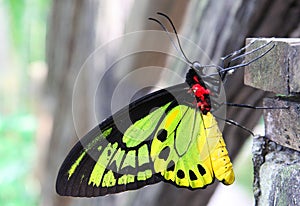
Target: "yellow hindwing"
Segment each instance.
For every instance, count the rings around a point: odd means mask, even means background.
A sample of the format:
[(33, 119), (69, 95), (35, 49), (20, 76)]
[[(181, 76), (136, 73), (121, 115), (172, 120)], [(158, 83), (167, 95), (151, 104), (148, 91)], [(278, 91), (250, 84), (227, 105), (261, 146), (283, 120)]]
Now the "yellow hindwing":
[(154, 164), (154, 168), (155, 172), (160, 173), (166, 181), (181, 187), (186, 187), (194, 189), (204, 187), (212, 183), (215, 177), (225, 184), (232, 184), (234, 180), (234, 175), (231, 162), (221, 133), (219, 130), (217, 122), (211, 113), (204, 115), (192, 108), (184, 105), (180, 105), (173, 108), (167, 115), (158, 128), (153, 140), (151, 147), (151, 151), (150, 155)]

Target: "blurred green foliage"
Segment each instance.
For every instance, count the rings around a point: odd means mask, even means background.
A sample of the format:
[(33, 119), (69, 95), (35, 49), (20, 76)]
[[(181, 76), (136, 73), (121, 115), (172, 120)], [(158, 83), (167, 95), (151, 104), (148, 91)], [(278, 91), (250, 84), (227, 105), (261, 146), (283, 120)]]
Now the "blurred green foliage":
[(253, 193), (253, 172), (252, 151), (252, 140), (253, 139), (249, 138), (248, 139), (243, 146), (239, 154), (234, 162), (234, 166), (236, 174), (236, 182), (238, 182), (251, 196)]
[(39, 190), (39, 186), (35, 179), (34, 174), (32, 173), (36, 158), (36, 150), (34, 140), (34, 136), (36, 129), (36, 125), (35, 117), (30, 114), (18, 114), (4, 117), (0, 116), (0, 135), (1, 139), (0, 150), (0, 169), (1, 173), (0, 178), (0, 205), (4, 206), (15, 205), (13, 206), (33, 205), (37, 205), (37, 198)]
[(29, 76), (29, 65), (36, 61), (45, 61), (45, 50), (46, 28), (49, 6), (49, 0), (1, 0), (0, 5), (2, 22), (6, 23), (2, 28), (2, 38), (0, 42), (5, 40), (5, 42), (8, 46), (4, 51), (6, 56), (0, 59), (6, 61), (3, 68), (0, 69), (1, 74), (0, 79), (1, 83), (0, 88), (1, 99), (0, 106), (0, 206), (13, 206), (38, 205), (38, 198), (40, 191), (40, 186), (35, 173), (37, 165), (37, 152), (35, 136), (37, 128), (37, 119), (34, 112), (36, 105), (32, 105), (32, 97), (29, 89), (31, 84)]
[(13, 45), (16, 50), (17, 54), (22, 56), (27, 63), (38, 60), (45, 60), (45, 49), (46, 27), (48, 15), (49, 5), (49, 0), (6, 0), (4, 5), (7, 10), (9, 25), (10, 23), (10, 32), (11, 38)]

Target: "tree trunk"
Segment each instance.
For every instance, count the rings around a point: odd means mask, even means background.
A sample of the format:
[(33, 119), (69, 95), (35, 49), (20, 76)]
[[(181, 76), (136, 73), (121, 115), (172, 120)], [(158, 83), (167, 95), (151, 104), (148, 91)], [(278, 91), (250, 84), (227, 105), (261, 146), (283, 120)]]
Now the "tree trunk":
[[(61, 198), (56, 195), (53, 187), (59, 166), (76, 139), (72, 119), (71, 104), (72, 90), (76, 75), (84, 61), (94, 48), (94, 30), (96, 23), (100, 24), (105, 36), (105, 18), (101, 18), (104, 14), (97, 10), (97, 3), (91, 0), (87, 1), (56, 1), (53, 4), (48, 32), (48, 58), (49, 72), (47, 89), (53, 103), (54, 123), (43, 184), (43, 198), (42, 205), (149, 205), (206, 205), (214, 191), (217, 184), (213, 184), (204, 190), (191, 191), (180, 189), (165, 183), (161, 183), (144, 188), (137, 191), (91, 199)], [(148, 21), (146, 17), (155, 16), (156, 11), (164, 12), (171, 17), (180, 33), (200, 47), (205, 52), (197, 54), (192, 47), (187, 48), (183, 45), (188, 57), (203, 64), (209, 63), (203, 53), (210, 57), (213, 62), (219, 63), (220, 57), (243, 46), (246, 37), (255, 36), (299, 36), (299, 8), (299, 4), (297, 0), (284, 1), (280, 0), (245, 1), (241, 0), (221, 1), (217, 0), (205, 1), (192, 0), (188, 1), (152, 1), (144, 0), (135, 2), (131, 10), (131, 14), (125, 27), (127, 32), (143, 29), (161, 29)], [(229, 77), (225, 86), (227, 98), (227, 102), (238, 103), (259, 104), (265, 93), (243, 85), (243, 71), (239, 70)], [(163, 65), (167, 62), (167, 67), (184, 76), (187, 65), (166, 59), (167, 55), (150, 57), (144, 54), (139, 54), (123, 67), (124, 71), (131, 71), (142, 66)], [(232, 126), (226, 126), (223, 133), (232, 159), (236, 156), (248, 134), (239, 128)], [(262, 112), (253, 110), (228, 108), (227, 118), (234, 120), (250, 129), (256, 125)], [(83, 130), (91, 127), (90, 120), (92, 113), (92, 100), (82, 95), (82, 126)], [(95, 77), (91, 74), (86, 74), (86, 82), (82, 85), (87, 95)], [(105, 83), (114, 86), (118, 81), (117, 77), (122, 75), (116, 74)], [(104, 99), (101, 95), (103, 101), (110, 101), (110, 93)], [(98, 108), (104, 120), (106, 113)], [(99, 21), (97, 22), (95, 16), (98, 11)], [(140, 38), (135, 44), (142, 42)], [(107, 94), (112, 90), (106, 89)], [(171, 49), (171, 44), (167, 42)], [(133, 42), (131, 46), (135, 46)], [(109, 55), (106, 59), (110, 59)]]
[[(54, 0), (52, 6), (47, 33), (47, 61), (49, 70), (48, 74), (47, 83), (45, 89), (47, 93), (46, 102), (49, 112), (53, 114), (53, 126), (47, 158), (45, 162), (42, 180), (42, 194), (41, 205), (67, 205), (72, 199), (59, 197), (55, 191), (55, 186), (56, 176), (60, 165), (65, 157), (66, 153), (78, 139), (76, 138), (76, 133), (73, 125), (72, 108), (72, 94), (76, 76), (84, 62), (90, 53), (94, 50), (95, 38), (94, 31), (96, 18), (97, 3), (91, 0), (85, 1), (78, 0), (74, 1), (66, 1)], [(82, 99), (82, 121), (83, 127), (87, 128), (88, 123), (92, 116), (89, 105), (90, 101), (83, 94)], [(92, 74), (86, 74), (86, 82), (94, 82)], [(86, 84), (82, 88), (86, 91), (81, 93), (87, 94), (90, 84)]]

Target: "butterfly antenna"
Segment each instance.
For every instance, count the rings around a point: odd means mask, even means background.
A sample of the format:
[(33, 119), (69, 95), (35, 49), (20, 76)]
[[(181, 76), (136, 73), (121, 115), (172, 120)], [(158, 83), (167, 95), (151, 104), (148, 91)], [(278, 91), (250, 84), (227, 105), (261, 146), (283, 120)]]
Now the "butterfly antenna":
[(192, 63), (187, 57), (183, 51), (177, 32), (173, 23), (169, 17), (167, 15), (160, 12), (157, 12), (157, 14), (161, 15), (168, 19), (168, 20), (172, 27), (176, 37), (179, 48), (178, 50), (178, 48), (174, 42), (170, 35), (170, 33), (164, 25), (158, 20), (154, 18), (147, 18), (150, 20), (157, 22), (167, 34), (170, 40), (177, 52), (183, 56), (185, 60), (186, 63), (191, 66), (192, 64)]
[[(169, 32), (165, 26), (158, 20), (154, 18), (149, 17), (148, 19), (154, 21), (159, 24), (162, 28), (167, 34), (173, 46), (179, 54), (180, 52), (181, 54), (180, 50), (179, 50), (171, 37)], [(185, 57), (184, 58), (186, 62), (186, 63), (190, 64), (189, 61), (186, 60)]]
[(179, 48), (182, 54), (188, 63), (192, 65), (192, 63), (187, 57), (184, 52), (179, 39), (177, 31), (172, 21), (166, 14), (159, 12), (157, 12), (157, 14), (163, 16), (168, 20), (171, 25), (176, 37)]

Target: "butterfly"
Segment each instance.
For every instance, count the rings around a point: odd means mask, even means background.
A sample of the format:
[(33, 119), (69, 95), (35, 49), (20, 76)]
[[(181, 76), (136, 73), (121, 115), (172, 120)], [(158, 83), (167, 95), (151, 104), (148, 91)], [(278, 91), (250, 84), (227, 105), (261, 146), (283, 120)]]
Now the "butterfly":
[[(187, 72), (185, 82), (180, 84), (153, 92), (131, 103), (102, 122), (89, 132), (74, 146), (65, 159), (58, 173), (56, 184), (57, 194), (65, 196), (88, 197), (102, 196), (136, 189), (163, 181), (176, 186), (193, 190), (205, 187), (213, 183), (216, 179), (227, 185), (233, 184), (235, 178), (233, 169), (223, 137), (213, 112), (214, 108), (218, 105), (214, 97), (219, 91), (220, 81), (212, 75), (203, 75), (203, 67), (198, 62), (190, 63), (190, 68)], [(218, 71), (228, 72), (234, 66)]]

